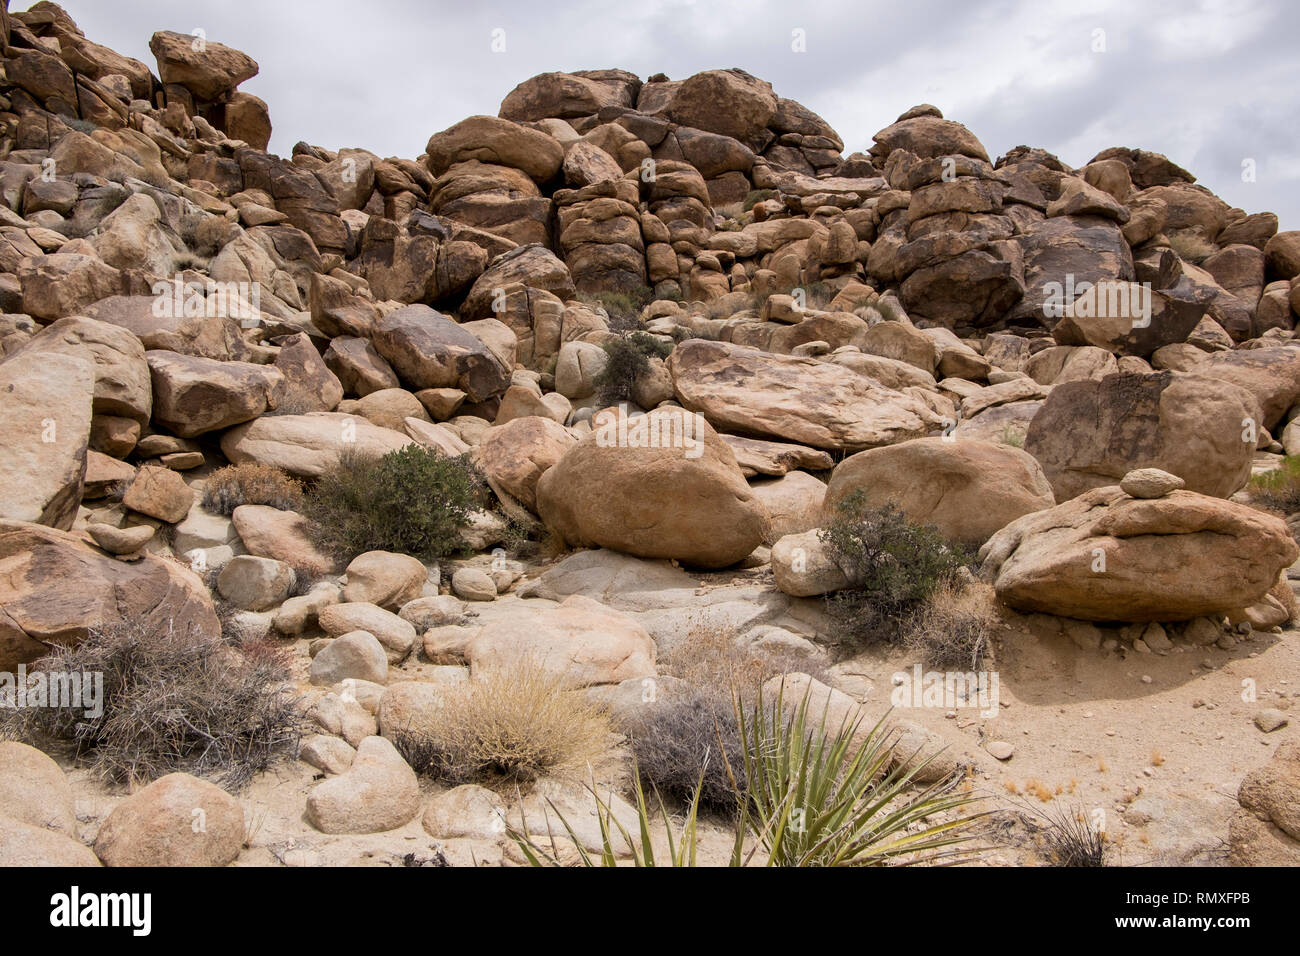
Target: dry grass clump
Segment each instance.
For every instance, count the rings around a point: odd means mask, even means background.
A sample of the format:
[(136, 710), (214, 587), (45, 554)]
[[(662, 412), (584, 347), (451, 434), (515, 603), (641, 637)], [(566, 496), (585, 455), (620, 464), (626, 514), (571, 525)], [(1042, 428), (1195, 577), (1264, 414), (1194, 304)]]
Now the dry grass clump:
[(687, 804), (698, 794), (697, 805), (701, 812), (730, 816), (739, 811), (735, 786), (744, 784), (744, 748), (730, 695), (721, 687), (693, 688), (687, 692), (643, 708), (626, 729), (640, 778), (663, 796)]
[(1041, 833), (1051, 865), (1063, 867), (1101, 867), (1106, 865), (1106, 844), (1103, 832), (1093, 826), (1089, 817), (1081, 804), (1072, 805), (1058, 804), (1043, 812), (1047, 824)]
[(981, 584), (963, 584), (958, 581), (947, 581), (939, 586), (911, 615), (903, 625), (902, 644), (919, 655), (922, 663), (931, 670), (979, 670), (999, 623), (991, 587)]
[(1300, 511), (1300, 457), (1287, 456), (1283, 459), (1277, 467), (1253, 476), (1248, 485), (1251, 503), (1260, 508), (1284, 516), (1289, 516)]
[(737, 642), (734, 629), (711, 625), (698, 625), (690, 630), (687, 639), (668, 649), (659, 660), (660, 673), (676, 677), (697, 688), (713, 689), (728, 702), (733, 692), (746, 701), (752, 700), (759, 686), (769, 678), (787, 673), (802, 672), (825, 682), (827, 675), (823, 661), (790, 651), (773, 649)]
[(300, 482), (274, 466), (251, 462), (221, 467), (213, 472), (205, 482), (202, 503), (208, 511), (228, 516), (239, 506), (247, 504), (265, 505), (281, 510), (296, 511), (301, 508), (303, 500), (303, 487)]
[(147, 782), (179, 770), (210, 779), (229, 790), (240, 790), (258, 773), (295, 754), (306, 725), (301, 702), (289, 683), (289, 658), (283, 650), (265, 642), (249, 642), (237, 648), (225, 644), (219, 636), (196, 636), (171, 630), (151, 634), (135, 624), (94, 630), (75, 647), (59, 647), (27, 668), (30, 675), (42, 672), (48, 687), (73, 675), (102, 675), (101, 707), (90, 707), (84, 692), (81, 701), (51, 700), (48, 706), (0, 710), (0, 736), (67, 747), (79, 761), (85, 760), (102, 779), (115, 783)]
[(544, 775), (578, 774), (605, 754), (612, 729), (608, 713), (579, 690), (568, 689), (563, 678), (526, 661), (481, 673), (473, 680), (449, 688), (441, 699), (437, 717), (419, 730), (398, 735), (394, 743), (416, 770), (453, 784), (472, 783), (493, 787), (525, 785)]

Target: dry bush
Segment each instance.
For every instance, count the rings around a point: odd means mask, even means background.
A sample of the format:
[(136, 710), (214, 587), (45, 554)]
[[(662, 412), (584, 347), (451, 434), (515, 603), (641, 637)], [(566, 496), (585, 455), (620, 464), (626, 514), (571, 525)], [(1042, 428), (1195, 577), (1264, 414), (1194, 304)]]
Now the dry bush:
[(743, 745), (730, 693), (719, 687), (691, 687), (685, 694), (639, 709), (635, 718), (625, 727), (641, 779), (663, 796), (689, 805), (699, 787), (698, 809), (730, 817), (739, 810), (734, 784), (744, 785)]
[(1055, 866), (1066, 867), (1102, 867), (1107, 865), (1106, 843), (1103, 834), (1093, 826), (1087, 812), (1081, 803), (1059, 804), (1041, 812), (1047, 821), (1041, 833), (1048, 860)]
[(467, 682), (449, 688), (439, 702), (438, 715), (419, 729), (396, 734), (393, 742), (416, 770), (453, 784), (470, 783), (500, 787), (527, 784), (544, 775), (580, 774), (607, 751), (612, 728), (607, 710), (590, 701), (582, 690), (567, 689), (563, 679), (530, 662), (522, 662), (488, 671)]
[(1260, 508), (1285, 517), (1300, 512), (1300, 457), (1287, 456), (1283, 459), (1277, 468), (1252, 476), (1248, 486), (1251, 503)]
[(216, 636), (198, 638), (170, 630), (150, 634), (135, 624), (93, 630), (79, 646), (59, 647), (27, 668), (30, 675), (42, 671), (47, 678), (72, 674), (102, 674), (102, 714), (88, 717), (84, 699), (75, 707), (68, 701), (50, 701), (50, 706), (0, 710), (0, 729), (6, 737), (70, 749), (76, 759), (86, 761), (101, 778), (116, 783), (146, 782), (179, 770), (210, 779), (229, 790), (240, 790), (258, 773), (295, 754), (306, 726), (300, 698), (291, 690), (288, 655), (274, 644), (253, 641), (235, 649)]
[(687, 638), (663, 654), (659, 662), (660, 672), (680, 679), (697, 688), (705, 689), (712, 688), (727, 700), (734, 692), (744, 701), (752, 700), (761, 684), (773, 676), (795, 672), (807, 673), (823, 682), (827, 674), (821, 662), (793, 652), (761, 648), (737, 642), (734, 630), (724, 627), (701, 625), (690, 630)]
[(265, 505), (281, 510), (298, 511), (303, 504), (303, 485), (277, 467), (251, 462), (222, 467), (213, 472), (205, 482), (202, 503), (207, 510), (228, 516), (238, 507), (245, 504)]
[(905, 647), (919, 654), (924, 665), (932, 670), (979, 670), (999, 622), (991, 589), (988, 585), (950, 581), (939, 586), (904, 622), (901, 641)]

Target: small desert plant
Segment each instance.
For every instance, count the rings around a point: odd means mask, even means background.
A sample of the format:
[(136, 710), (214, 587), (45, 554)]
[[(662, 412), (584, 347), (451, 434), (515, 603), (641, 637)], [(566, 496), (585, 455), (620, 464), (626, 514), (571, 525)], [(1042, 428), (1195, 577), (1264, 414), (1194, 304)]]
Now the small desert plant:
[(962, 812), (979, 798), (955, 791), (957, 780), (945, 781), (911, 792), (916, 777), (934, 757), (911, 766), (893, 760), (897, 736), (885, 727), (884, 718), (868, 730), (861, 715), (836, 725), (825, 709), (816, 713), (807, 694), (793, 709), (784, 706), (784, 687), (773, 706), (765, 706), (761, 693), (753, 709), (737, 706), (737, 718), (745, 745), (744, 769), (751, 827), (771, 866), (849, 866), (956, 862), (964, 856), (960, 846), (970, 838), (963, 831), (977, 818)]
[(301, 415), (324, 410), (319, 398), (304, 387), (296, 385), (290, 385), (277, 397), (275, 407), (267, 410), (263, 415), (272, 416)]
[(1194, 232), (1180, 232), (1169, 235), (1169, 247), (1183, 260), (1195, 264), (1199, 264), (1217, 251), (1218, 247), (1211, 241)]
[(607, 711), (592, 702), (581, 690), (568, 689), (563, 678), (527, 660), (496, 668), (447, 690), (440, 700), (438, 714), (422, 727), (398, 733), (395, 743), (416, 770), (450, 783), (476, 783), (488, 786), (513, 786), (532, 782), (544, 774), (576, 774), (606, 751), (611, 727)]
[(742, 208), (744, 212), (750, 212), (755, 205), (768, 199), (775, 198), (776, 192), (770, 189), (751, 190), (745, 198), (742, 204)]
[(206, 272), (210, 264), (209, 258), (187, 251), (183, 251), (175, 254), (172, 261), (172, 272), (177, 273), (187, 270), (193, 270)]
[(698, 810), (733, 817), (739, 809), (728, 767), (738, 768), (743, 778), (742, 747), (730, 695), (718, 687), (692, 688), (681, 695), (646, 705), (626, 729), (640, 774), (659, 793), (684, 803), (694, 800)]
[(846, 642), (861, 645), (880, 641), (895, 642), (900, 638), (904, 623), (911, 612), (958, 572), (969, 561), (965, 553), (948, 545), (936, 529), (911, 523), (892, 501), (881, 508), (870, 507), (863, 492), (858, 489), (837, 503), (831, 523), (819, 533), (834, 559), (853, 584), (827, 597), (828, 610)]
[(1042, 837), (1047, 849), (1048, 858), (1053, 865), (1063, 867), (1101, 867), (1106, 865), (1106, 845), (1101, 831), (1094, 827), (1083, 806), (1058, 803), (1043, 811), (1046, 822)]
[(673, 346), (652, 335), (642, 332), (634, 332), (608, 342), (604, 347), (608, 360), (605, 366), (595, 379), (599, 400), (606, 406), (631, 401), (633, 391), (638, 380), (650, 372), (650, 357), (665, 358), (671, 353)]
[(701, 623), (690, 628), (686, 640), (671, 645), (663, 651), (660, 661), (660, 672), (680, 679), (696, 688), (716, 690), (728, 703), (733, 694), (748, 703), (753, 700), (760, 685), (771, 677), (786, 673), (801, 672), (823, 681), (827, 679), (825, 664), (819, 660), (779, 646), (767, 647), (739, 641), (733, 628)]
[(1265, 509), (1286, 515), (1290, 515), (1300, 511), (1300, 456), (1289, 456), (1284, 458), (1277, 468), (1256, 475), (1251, 478), (1248, 489), (1252, 502)]
[(929, 669), (944, 671), (955, 670), (979, 670), (987, 652), (998, 620), (987, 586), (950, 581), (942, 584), (912, 612), (903, 624), (902, 644), (919, 653), (922, 663)]
[(643, 328), (640, 318), (640, 311), (655, 298), (653, 290), (646, 285), (627, 292), (613, 292), (579, 293), (579, 300), (593, 307), (604, 311), (608, 318), (608, 324), (611, 331), (622, 332), (632, 331)]
[(303, 502), (303, 512), (311, 521), (311, 535), (317, 544), (344, 560), (374, 549), (402, 553), (432, 561), (465, 548), (461, 533), (471, 515), (481, 505), (482, 480), (467, 456), (447, 457), (413, 443), (379, 457), (369, 456), (353, 448), (345, 449), (338, 462), (317, 480)]
[(289, 511), (297, 511), (303, 505), (303, 488), (300, 482), (274, 466), (253, 462), (247, 462), (219, 468), (210, 475), (204, 485), (202, 504), (208, 511), (229, 516), (239, 506), (247, 504), (263, 505)]
[[(744, 746), (743, 769), (747, 785), (732, 784), (741, 816), (728, 866), (741, 867), (755, 863), (791, 867), (944, 864), (963, 862), (976, 853), (965, 848), (971, 825), (983, 815), (966, 812), (979, 798), (955, 791), (956, 780), (913, 790), (915, 777), (925, 764), (908, 769), (892, 764), (894, 737), (879, 724), (864, 733), (860, 719), (830, 727), (826, 713), (810, 714), (808, 697), (787, 712), (780, 697), (771, 708), (760, 697), (751, 708), (737, 702), (735, 717)], [(617, 866), (616, 831), (630, 848), (635, 866), (655, 866), (651, 835), (654, 826), (638, 773), (634, 775), (639, 841), (619, 822), (594, 788), (603, 843), (598, 859), (586, 852), (564, 816), (559, 815), (582, 866)], [(697, 824), (703, 777), (690, 801), (680, 837), (674, 832), (662, 800), (658, 801), (672, 866), (696, 866)], [(549, 850), (511, 828), (507, 832), (532, 866), (562, 865), (554, 833)]]
[(215, 635), (198, 637), (178, 631), (149, 632), (134, 624), (94, 629), (79, 645), (59, 647), (29, 667), (29, 674), (42, 673), (48, 683), (75, 674), (102, 675), (101, 714), (89, 715), (85, 706), (54, 706), (12, 709), (0, 712), (5, 737), (67, 746), (78, 761), (86, 761), (103, 779), (116, 783), (147, 782), (177, 770), (208, 778), (231, 790), (241, 789), (258, 773), (294, 754), (306, 725), (300, 700), (291, 690), (288, 661), (284, 653), (270, 644), (253, 642), (234, 649)]
[(1002, 444), (1017, 448), (1023, 449), (1025, 440), (1025, 432), (1010, 425), (1004, 427), (998, 442)]

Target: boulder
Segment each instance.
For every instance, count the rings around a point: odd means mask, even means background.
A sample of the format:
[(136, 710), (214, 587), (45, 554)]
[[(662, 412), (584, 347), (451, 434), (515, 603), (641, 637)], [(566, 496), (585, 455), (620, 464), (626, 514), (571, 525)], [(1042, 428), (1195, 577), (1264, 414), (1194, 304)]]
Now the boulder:
[(537, 509), (537, 484), (547, 470), (555, 465), (577, 441), (562, 425), (538, 415), (514, 419), (501, 426), (489, 429), (475, 449), (475, 460), (493, 486), (504, 491), (534, 513)]
[(96, 367), (84, 357), (26, 351), (7, 357), (0, 365), (0, 429), (5, 437), (0, 447), (0, 519), (35, 522), (66, 530), (72, 527), (82, 495), (91, 427)]
[(160, 31), (153, 34), (149, 46), (158, 63), (159, 75), (164, 85), (174, 84), (185, 88), (199, 100), (214, 101), (233, 91), (238, 85), (258, 73), (258, 64), (244, 53), (216, 42), (170, 31)]
[(311, 539), (306, 521), (297, 512), (281, 510), (270, 506), (249, 504), (236, 507), (230, 516), (233, 526), (248, 553), (265, 558), (273, 558), (310, 574), (329, 574), (336, 570), (336, 560), (318, 549)]
[(346, 448), (356, 448), (360, 453), (377, 457), (412, 444), (410, 436), (377, 426), (358, 416), (324, 412), (299, 415), (263, 416), (249, 423), (237, 426), (224, 433), (221, 440), (222, 451), (232, 463), (251, 461), (276, 466), (298, 477), (316, 478), (338, 463), (339, 454)]
[(473, 334), (428, 306), (417, 304), (398, 309), (376, 321), (372, 335), (373, 345), (407, 384), (416, 389), (454, 387), (465, 391), (470, 402), (480, 402), (503, 392), (509, 383), (509, 371), (491, 350)]
[(792, 471), (778, 478), (767, 478), (751, 482), (751, 489), (765, 511), (767, 518), (767, 531), (764, 538), (764, 544), (772, 545), (783, 536), (807, 531), (821, 525), (823, 502), (828, 485), (803, 471)]
[(330, 604), (320, 609), (317, 615), (319, 625), (327, 634), (337, 637), (355, 631), (365, 631), (372, 635), (385, 647), (390, 663), (399, 662), (407, 656), (414, 645), (417, 637), (415, 628), (412, 624), (393, 613), (373, 604), (360, 602)]
[(350, 680), (362, 680), (380, 684), (386, 683), (388, 678), (388, 662), (385, 649), (374, 636), (364, 631), (352, 631), (330, 640), (312, 659), (310, 677), (312, 684), (330, 686)]
[(654, 677), (656, 646), (646, 630), (630, 617), (586, 597), (574, 595), (559, 603), (525, 601), (515, 605), (510, 614), (495, 618), (470, 636), (464, 652), (473, 674), (530, 663), (563, 679), (567, 686), (578, 687), (617, 683), (632, 678)]
[(138, 469), (134, 478), (123, 496), (122, 503), (129, 509), (172, 524), (179, 522), (187, 516), (194, 501), (194, 492), (177, 472), (162, 466), (146, 465)]
[(13, 354), (29, 351), (76, 356), (91, 361), (94, 366), (94, 393), (93, 410), (96, 415), (124, 417), (143, 424), (150, 419), (152, 398), (149, 369), (145, 361), (145, 352), (138, 338), (126, 330), (107, 323), (71, 315), (56, 321), (42, 329)]
[(164, 351), (149, 351), (146, 355), (151, 376), (154, 400), (154, 420), (172, 433), (181, 437), (193, 437), (252, 420), (274, 405), (285, 384), (284, 375), (276, 367), (235, 361), (222, 361)]
[(1158, 499), (1133, 498), (1114, 486), (1093, 489), (1051, 509), (1024, 516), (996, 533), (981, 549), (982, 573), (993, 583), (999, 600), (1018, 611), (1045, 613), (1091, 621), (1173, 621), (1226, 613), (1260, 602), (1277, 581), (1278, 574), (1300, 557), (1300, 551), (1283, 521), (1249, 507), (1188, 491), (1174, 491)]
[(425, 165), (435, 177), (440, 176), (455, 164), (470, 161), (507, 166), (523, 171), (540, 184), (555, 178), (564, 159), (564, 150), (560, 143), (548, 134), (501, 118), (478, 115), (468, 118), (431, 137), (426, 146)]
[(872, 379), (841, 366), (808, 358), (782, 356), (720, 342), (689, 340), (676, 347), (667, 362), (677, 397), (686, 408), (702, 413), (715, 428), (790, 441), (824, 449), (855, 451), (924, 436), (942, 429), (945, 418), (915, 395), (886, 388)]
[(342, 601), (369, 603), (388, 609), (396, 609), (421, 596), (428, 573), (423, 563), (413, 556), (383, 551), (370, 551), (357, 556), (348, 565), (346, 570), (347, 582), (342, 592)]
[(245, 840), (244, 812), (239, 802), (220, 787), (185, 773), (170, 773), (129, 796), (113, 809), (100, 828), (94, 844), (94, 852), (106, 866), (165, 867), (225, 866), (237, 859)]
[(1115, 374), (1099, 380), (1076, 381), (1056, 386), (1030, 423), (1023, 448), (1041, 464), (1058, 501), (1063, 502), (1093, 488), (1116, 484), (1127, 472), (1152, 466), (1181, 477), (1189, 490), (1225, 499), (1243, 487), (1250, 476), (1255, 447), (1250, 426), (1257, 414), (1254, 400), (1245, 389), (1196, 374), (1165, 371), (1151, 374)]
[(0, 814), (0, 867), (97, 867), (101, 863), (90, 849), (68, 835), (28, 824)]
[(1280, 423), (1284, 414), (1300, 400), (1300, 348), (1285, 346), (1216, 352), (1198, 365), (1197, 372), (1205, 376), (1239, 385), (1255, 396), (1263, 413), (1262, 425), (1271, 431)]
[(1004, 526), (1024, 515), (1050, 508), (1055, 504), (1052, 488), (1037, 461), (1024, 451), (1005, 444), (946, 438), (923, 438), (857, 453), (841, 462), (832, 473), (820, 523), (832, 521), (837, 505), (856, 490), (862, 492), (868, 505), (876, 508), (893, 501), (912, 523), (935, 526), (946, 539), (975, 549)]
[(71, 787), (62, 770), (54, 760), (38, 749), (15, 741), (2, 741), (0, 745), (0, 818), (7, 818), (30, 826), (59, 832), (71, 837), (76, 837), (75, 798)]
[(355, 758), (348, 770), (317, 785), (307, 797), (306, 818), (310, 824), (324, 833), (377, 833), (401, 827), (414, 818), (420, 808), (420, 790), (416, 774), (387, 739), (371, 735), (360, 741)]
[(571, 545), (607, 547), (643, 557), (671, 558), (702, 567), (722, 567), (735, 563), (753, 551), (763, 539), (765, 515), (745, 481), (731, 449), (701, 417), (669, 406), (632, 419), (622, 410), (610, 409), (593, 420), (593, 431), (566, 451), (563, 457), (542, 476), (536, 487), (538, 512), (543, 521)]
[(224, 565), (218, 577), (217, 589), (223, 598), (240, 608), (252, 611), (266, 611), (282, 603), (289, 595), (295, 582), (295, 574), (292, 568), (282, 561), (250, 555), (237, 555)]

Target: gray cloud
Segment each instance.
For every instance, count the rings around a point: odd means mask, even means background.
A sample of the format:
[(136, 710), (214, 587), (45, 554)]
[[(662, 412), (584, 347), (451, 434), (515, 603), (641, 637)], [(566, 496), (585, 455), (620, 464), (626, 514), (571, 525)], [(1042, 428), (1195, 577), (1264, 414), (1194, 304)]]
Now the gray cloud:
[[(1300, 148), (1294, 128), (1300, 105), (1300, 61), (1291, 48), (1300, 26), (1300, 5), (1287, 0), (1105, 0), (1075, 5), (1006, 0), (976, 4), (957, 0), (919, 0), (877, 7), (854, 0), (795, 2), (772, 0), (645, 0), (623, 5), (577, 0), (553, 5), (521, 0), (469, 5), (413, 0), (113, 0), (65, 0), (64, 6), (90, 38), (155, 66), (146, 44), (153, 30), (204, 28), (209, 38), (241, 49), (258, 59), (262, 73), (242, 87), (268, 101), (275, 130), (271, 148), (286, 155), (298, 139), (330, 147), (363, 146), (383, 155), (418, 156), (429, 135), (473, 113), (494, 114), (507, 91), (532, 74), (554, 70), (622, 67), (644, 76), (661, 71), (677, 79), (708, 68), (740, 66), (823, 115), (841, 133), (849, 150), (866, 148), (873, 134), (914, 103), (930, 101), (977, 133), (992, 156), (1022, 143), (1047, 148), (1075, 167), (1109, 145), (1138, 146), (1166, 153), (1233, 206), (1278, 212), (1284, 228), (1300, 228)], [(797, 28), (806, 35), (807, 53), (793, 53), (790, 39)], [(493, 30), (504, 30), (506, 52), (492, 53)], [(1242, 161), (1254, 160), (1256, 182), (1243, 182)], [(1104, 31), (1105, 51), (1094, 51), (1097, 30)]]

